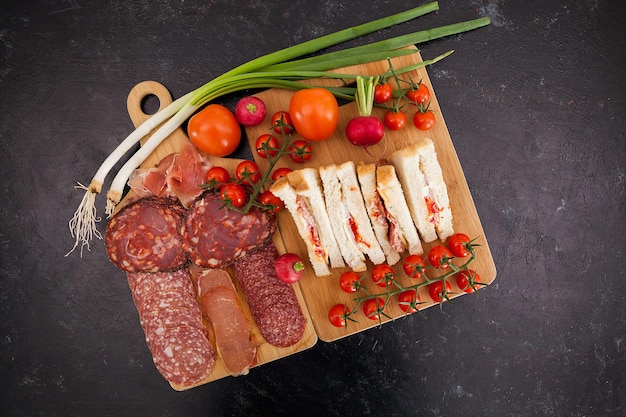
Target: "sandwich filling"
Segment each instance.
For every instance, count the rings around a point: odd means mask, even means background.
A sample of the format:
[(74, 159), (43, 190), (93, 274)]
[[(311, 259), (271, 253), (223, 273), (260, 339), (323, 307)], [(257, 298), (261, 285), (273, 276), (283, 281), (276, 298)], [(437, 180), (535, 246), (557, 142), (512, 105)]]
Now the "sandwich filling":
[(296, 209), (305, 225), (308, 232), (308, 235), (310, 242), (314, 248), (314, 252), (317, 257), (325, 262), (327, 262), (328, 257), (325, 249), (322, 245), (317, 225), (305, 198), (299, 195), (296, 198)]
[(371, 215), (375, 221), (386, 229), (389, 242), (391, 246), (396, 252), (401, 253), (405, 250), (406, 246), (395, 218), (385, 207), (380, 194), (376, 191), (373, 196), (371, 204)]

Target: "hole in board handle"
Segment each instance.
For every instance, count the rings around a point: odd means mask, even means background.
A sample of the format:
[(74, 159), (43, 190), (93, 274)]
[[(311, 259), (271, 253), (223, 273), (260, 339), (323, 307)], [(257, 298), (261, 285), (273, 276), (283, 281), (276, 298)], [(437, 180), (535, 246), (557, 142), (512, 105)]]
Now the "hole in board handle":
[(160, 101), (159, 97), (154, 94), (149, 94), (142, 98), (140, 105), (142, 112), (147, 115), (152, 115), (156, 113), (160, 108)]

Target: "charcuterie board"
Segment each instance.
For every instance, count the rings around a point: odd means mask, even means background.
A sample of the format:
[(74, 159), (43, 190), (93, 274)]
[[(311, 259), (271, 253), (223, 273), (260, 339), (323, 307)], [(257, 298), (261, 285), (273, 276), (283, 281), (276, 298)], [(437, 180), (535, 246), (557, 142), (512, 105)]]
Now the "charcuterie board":
[[(335, 133), (328, 140), (313, 143), (314, 151), (312, 159), (304, 164), (297, 164), (284, 157), (277, 163), (276, 168), (284, 166), (294, 169), (306, 167), (319, 167), (327, 164), (354, 161), (373, 162), (386, 157), (396, 150), (409, 146), (424, 136), (433, 139), (448, 190), (454, 221), (455, 231), (464, 233), (475, 239), (479, 245), (476, 249), (477, 258), (472, 268), (477, 271), (483, 284), (490, 284), (496, 278), (496, 268), (471, 194), (425, 68), (419, 68), (401, 76), (425, 83), (431, 90), (430, 109), (436, 113), (437, 122), (431, 130), (424, 132), (417, 130), (411, 123), (412, 114), (407, 115), (409, 119), (406, 128), (398, 131), (387, 131), (382, 141), (366, 150), (351, 144), (345, 137), (345, 126), (350, 119), (358, 114), (355, 103), (349, 103), (341, 106), (339, 124)], [(369, 319), (357, 313), (345, 328), (334, 327), (328, 320), (328, 311), (335, 303), (353, 304), (354, 295), (342, 292), (338, 283), (339, 276), (348, 269), (334, 269), (331, 276), (317, 277), (309, 265), (300, 281), (293, 285), (307, 321), (304, 336), (297, 344), (288, 348), (278, 348), (264, 342), (256, 327), (254, 335), (259, 342), (257, 366), (311, 348), (319, 339), (330, 342), (406, 316), (396, 305), (390, 305), (381, 321)], [(158, 97), (161, 109), (172, 101), (171, 95), (165, 87), (153, 81), (146, 81), (134, 87), (128, 96), (128, 111), (136, 127), (149, 117), (142, 109), (145, 97), (152, 95)], [(307, 261), (306, 248), (289, 213), (284, 210), (277, 215), (278, 231), (274, 237), (274, 242), (280, 253), (295, 252)], [(287, 109), (292, 92), (287, 90), (271, 89), (255, 94), (266, 102), (268, 114), (265, 122), (255, 127), (246, 127), (246, 136), (253, 150), (257, 136), (268, 132), (270, 125), (269, 119), (274, 112)], [(189, 139), (180, 127), (159, 146), (143, 164), (143, 168), (154, 166), (164, 157), (173, 152), (178, 152)], [(384, 61), (341, 69), (342, 73), (376, 75), (384, 73), (388, 68), (388, 62)], [(240, 160), (229, 158), (221, 158), (204, 155), (212, 164), (223, 166), (232, 173)], [(417, 53), (393, 59), (394, 69), (421, 62), (421, 55)], [(225, 377), (228, 373), (218, 357), (216, 364), (210, 376), (199, 385)], [(437, 304), (429, 300), (427, 291), (423, 287), (420, 291), (423, 309)], [(255, 161), (264, 172), (268, 167), (268, 162), (252, 151)], [(376, 293), (382, 291), (369, 280), (363, 280), (369, 292)], [(337, 80), (317, 80), (316, 85), (337, 85)], [(450, 299), (465, 294), (454, 285)], [(375, 108), (373, 114), (382, 118), (385, 109)], [(441, 242), (437, 241), (423, 245), (426, 252), (432, 246)], [(241, 296), (245, 311), (252, 323), (252, 316)], [(393, 268), (400, 272), (402, 261)], [(179, 390), (192, 387), (172, 387)]]

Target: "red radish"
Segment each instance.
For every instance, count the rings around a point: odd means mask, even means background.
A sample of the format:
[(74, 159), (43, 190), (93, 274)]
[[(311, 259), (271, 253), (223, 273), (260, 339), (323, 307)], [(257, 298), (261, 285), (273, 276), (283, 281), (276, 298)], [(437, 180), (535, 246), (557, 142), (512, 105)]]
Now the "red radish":
[(363, 77), (357, 76), (356, 80), (357, 84), (357, 91), (355, 95), (355, 99), (359, 113), (359, 116), (352, 118), (348, 123), (346, 127), (346, 136), (351, 143), (358, 146), (367, 146), (377, 144), (384, 137), (384, 125), (382, 121), (376, 117), (371, 115), (374, 101), (374, 94), (375, 86), (378, 81), (378, 77)]
[(254, 126), (258, 125), (264, 121), (267, 113), (267, 109), (264, 101), (257, 97), (253, 96), (249, 96), (241, 99), (237, 102), (235, 109), (235, 115), (237, 120), (241, 125), (248, 126)]
[(276, 276), (283, 282), (290, 284), (297, 282), (301, 277), (305, 268), (304, 263), (300, 256), (294, 253), (286, 253), (279, 256), (276, 260), (274, 266)]

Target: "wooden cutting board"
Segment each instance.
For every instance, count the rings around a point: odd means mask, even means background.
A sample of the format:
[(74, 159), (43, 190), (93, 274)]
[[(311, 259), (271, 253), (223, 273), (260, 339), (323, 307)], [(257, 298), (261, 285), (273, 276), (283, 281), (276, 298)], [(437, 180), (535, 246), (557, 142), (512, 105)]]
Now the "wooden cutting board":
[[(448, 189), (454, 220), (455, 231), (462, 232), (478, 240), (477, 259), (473, 266), (480, 276), (483, 283), (490, 284), (496, 278), (496, 268), (467, 183), (426, 70), (421, 68), (401, 76), (423, 82), (431, 89), (430, 109), (436, 113), (437, 121), (431, 131), (421, 132), (412, 125), (412, 111), (407, 111), (407, 126), (401, 131), (387, 131), (384, 138), (379, 144), (369, 147), (369, 152), (348, 142), (344, 135), (346, 123), (358, 113), (354, 102), (341, 106), (339, 125), (335, 134), (325, 141), (313, 143), (314, 155), (306, 164), (295, 164), (285, 157), (277, 163), (276, 168), (284, 166), (294, 169), (305, 167), (317, 167), (332, 163), (341, 163), (348, 160), (370, 162), (386, 157), (396, 150), (409, 146), (424, 136), (434, 141), (439, 160)], [(380, 322), (370, 320), (359, 312), (353, 317), (357, 322), (350, 322), (347, 328), (338, 328), (331, 325), (327, 317), (329, 308), (337, 303), (354, 304), (353, 296), (342, 292), (338, 284), (339, 276), (348, 269), (335, 269), (331, 276), (317, 278), (309, 264), (303, 277), (294, 288), (307, 319), (307, 325), (304, 336), (298, 344), (288, 348), (276, 348), (264, 342), (255, 327), (255, 337), (261, 342), (257, 366), (312, 347), (318, 339), (330, 342), (406, 316), (398, 307), (392, 304)], [(148, 95), (155, 95), (159, 100), (161, 109), (172, 101), (171, 96), (165, 87), (155, 81), (147, 81), (137, 85), (130, 93), (128, 99), (128, 110), (135, 127), (151, 116), (142, 111), (142, 102)], [(274, 241), (280, 253), (293, 252), (298, 254), (308, 263), (306, 248), (289, 213), (285, 210), (278, 215), (278, 231), (274, 237)], [(246, 128), (246, 135), (252, 150), (258, 136), (268, 132), (271, 114), (280, 110), (287, 110), (292, 91), (271, 89), (255, 94), (264, 100), (268, 108), (268, 114), (265, 122), (255, 127)], [(169, 153), (179, 151), (188, 138), (183, 130), (179, 128), (155, 150), (141, 167), (152, 167)], [(383, 74), (389, 66), (385, 61), (341, 69), (337, 72), (367, 75)], [(392, 59), (394, 69), (421, 62), (420, 53)], [(236, 166), (241, 160), (206, 156), (212, 164), (224, 166), (233, 174)], [(198, 386), (228, 375), (219, 357), (211, 375)], [(429, 300), (426, 290), (422, 287), (420, 294), (423, 303), (422, 310), (437, 304)], [(253, 153), (255, 160), (263, 171), (268, 167), (268, 161)], [(380, 289), (365, 278), (364, 282), (371, 293), (378, 293)], [(331, 80), (311, 82), (318, 85), (339, 85), (341, 81)], [(375, 108), (373, 114), (382, 118), (385, 109)], [(454, 298), (465, 294), (453, 285)], [(429, 244), (423, 244), (426, 253), (431, 246), (442, 242), (436, 241)], [(396, 272), (401, 272), (401, 261), (395, 266)], [(244, 302), (246, 313), (252, 321), (250, 312)], [(172, 386), (178, 390), (192, 388)], [(418, 316), (406, 319), (417, 320), (422, 319)], [(371, 263), (366, 274), (371, 271)]]
[[(351, 118), (358, 115), (356, 104), (351, 103), (341, 106), (339, 124), (335, 133), (328, 140), (313, 143), (313, 157), (304, 165), (291, 162), (288, 158), (282, 158), (275, 167), (286, 166), (295, 170), (304, 166), (317, 167), (332, 163), (341, 163), (348, 160), (370, 162), (386, 157), (396, 150), (406, 147), (425, 137), (433, 139), (448, 190), (453, 214), (455, 231), (465, 233), (471, 238), (478, 238), (477, 259), (472, 267), (479, 275), (482, 283), (489, 284), (496, 278), (496, 269), (474, 202), (425, 67), (400, 76), (404, 79), (421, 80), (431, 89), (430, 109), (436, 114), (436, 124), (431, 130), (423, 132), (413, 126), (412, 117), (415, 111), (411, 104), (407, 109), (407, 125), (400, 131), (386, 131), (385, 136), (379, 144), (369, 147), (369, 153), (362, 148), (351, 144), (345, 137), (345, 126)], [(339, 276), (348, 269), (335, 269), (330, 277), (317, 277), (310, 267), (299, 282), (316, 331), (321, 340), (329, 342), (381, 325), (378, 321), (366, 318), (361, 312), (353, 316), (357, 323), (349, 322), (347, 328), (335, 328), (328, 320), (328, 311), (334, 304), (345, 303), (349, 306), (355, 306), (354, 295), (343, 293), (338, 284)], [(304, 259), (308, 259), (305, 245), (289, 213), (283, 210), (278, 217), (279, 230), (289, 251), (297, 253)], [(256, 95), (264, 100), (268, 108), (268, 118), (276, 111), (287, 110), (292, 92), (284, 90), (270, 89)], [(384, 61), (344, 69), (339, 72), (366, 75), (383, 74), (388, 68), (388, 63)], [(392, 59), (393, 67), (398, 69), (421, 61), (421, 55), (417, 53)], [(267, 119), (263, 124), (245, 130), (253, 150), (256, 138), (266, 132), (270, 123)], [(395, 303), (390, 303), (390, 308), (386, 311), (390, 317), (382, 317), (382, 323), (406, 316)], [(420, 295), (423, 309), (439, 304), (431, 301), (426, 288), (420, 288)], [(370, 279), (364, 279), (370, 293), (380, 293), (381, 289), (375, 286)], [(267, 169), (268, 161), (255, 155), (255, 159), (262, 170)], [(452, 298), (464, 295), (454, 283)], [(373, 114), (382, 119), (385, 109), (375, 108)], [(442, 243), (437, 240), (423, 246), (426, 254), (431, 246)], [(402, 272), (400, 261), (394, 268), (398, 273)], [(337, 85), (337, 81), (329, 80), (326, 85)], [(366, 275), (372, 270), (370, 264)]]

